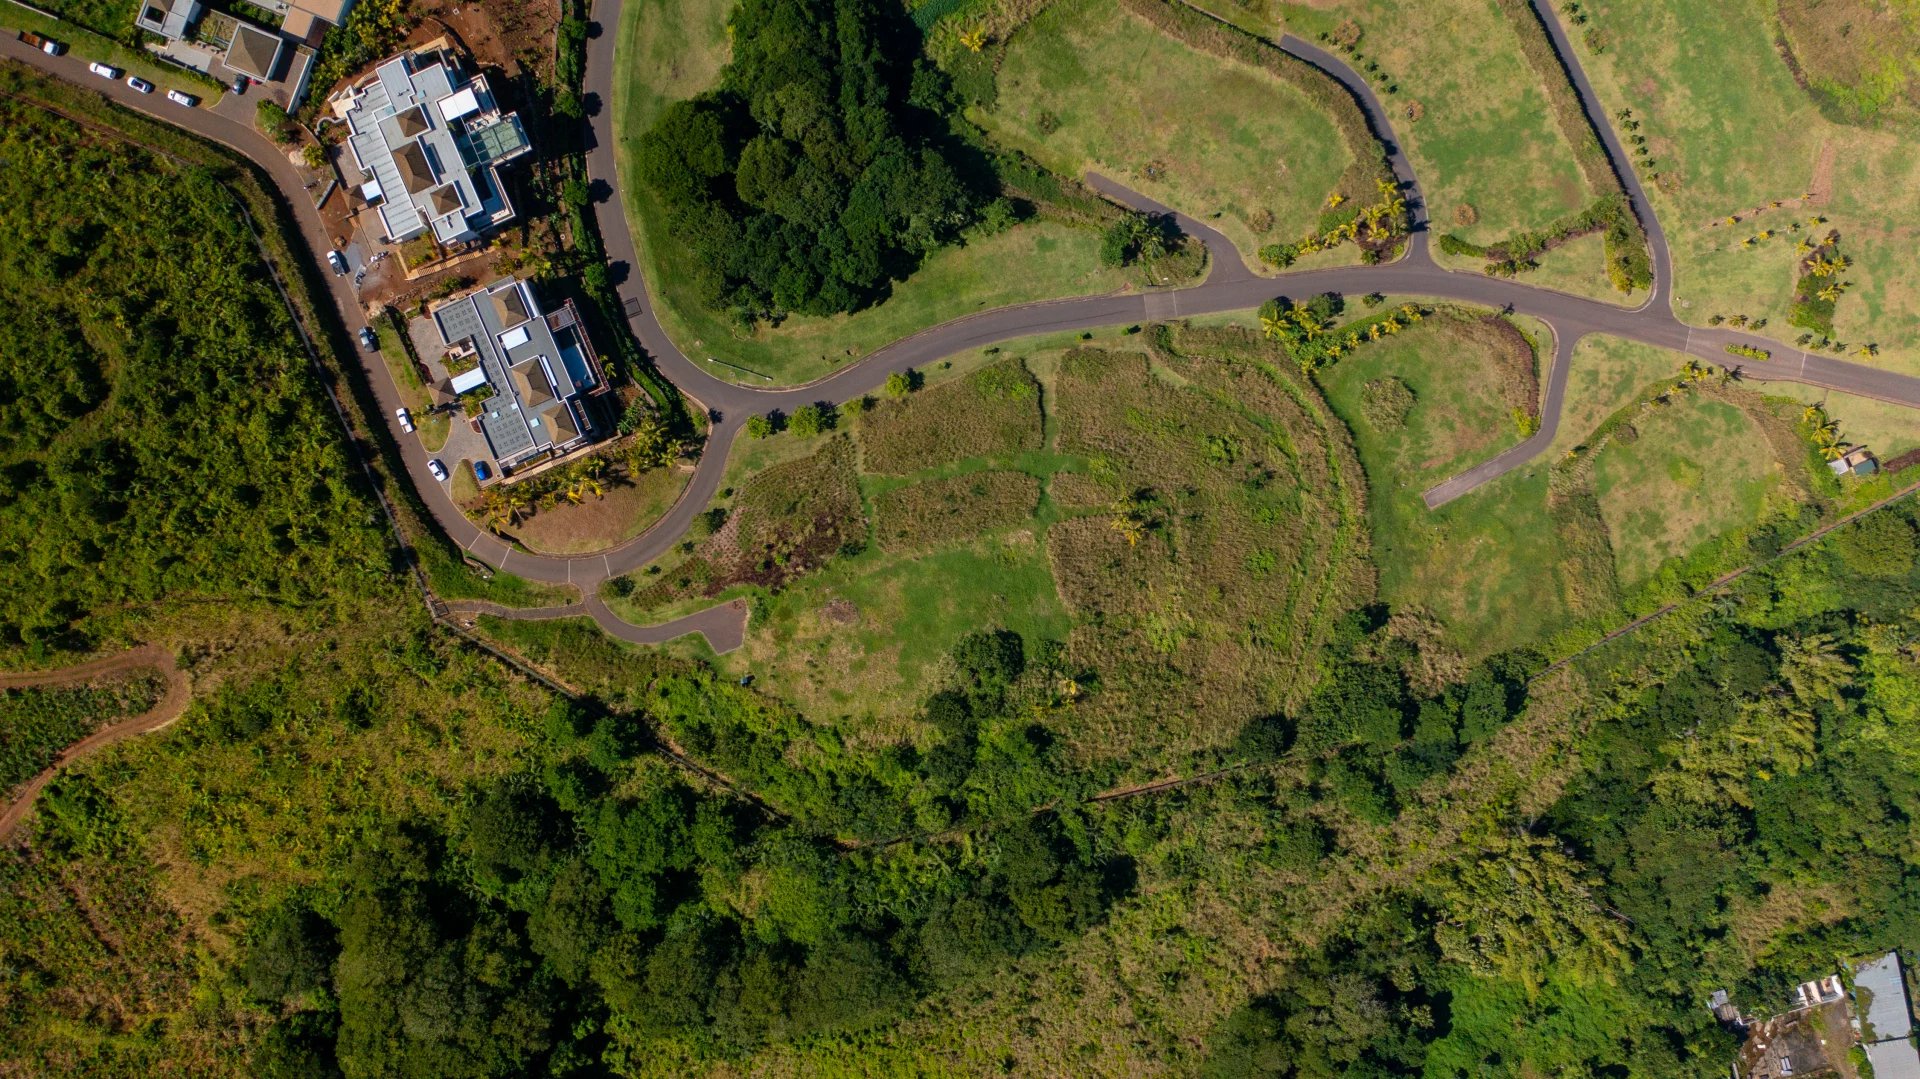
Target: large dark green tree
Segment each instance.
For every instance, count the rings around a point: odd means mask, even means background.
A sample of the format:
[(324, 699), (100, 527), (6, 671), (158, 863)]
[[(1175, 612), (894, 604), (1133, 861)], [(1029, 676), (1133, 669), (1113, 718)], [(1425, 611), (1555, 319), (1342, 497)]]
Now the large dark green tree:
[(670, 107), (640, 140), (640, 176), (666, 207), (673, 235), (691, 252), (703, 301), (750, 318), (856, 310), (883, 297), (889, 282), (908, 275), (927, 252), (951, 240), (972, 218), (979, 202), (941, 145), (939, 113), (921, 106), (942, 100), (936, 72), (897, 59), (913, 53), (887, 37), (902, 21), (900, 10), (867, 0), (746, 0), (732, 17), (733, 59), (716, 90)]

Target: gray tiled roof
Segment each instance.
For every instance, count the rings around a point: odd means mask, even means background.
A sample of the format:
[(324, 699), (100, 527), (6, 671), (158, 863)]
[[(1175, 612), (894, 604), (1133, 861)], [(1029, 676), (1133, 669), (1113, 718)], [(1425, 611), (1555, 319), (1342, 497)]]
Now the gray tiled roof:
[(445, 343), (450, 346), (470, 340), (478, 355), (481, 367), (495, 394), (480, 417), (481, 427), (496, 458), (507, 462), (545, 446), (568, 444), (582, 434), (579, 416), (569, 402), (591, 386), (576, 384), (565, 363), (560, 344), (524, 282), (510, 278), (441, 306), (432, 313)]
[[(405, 52), (378, 65), (374, 78), (361, 87), (346, 117), (352, 134), (348, 141), (356, 162), (378, 182), (384, 199), (378, 210), (389, 237), (401, 242), (429, 229), (444, 244), (469, 239), (493, 224), (511, 217), (513, 210), (492, 171), (500, 159), (475, 160), (469, 126), (486, 128), (513, 118), (498, 114), (484, 79), (459, 77), (446, 61)], [(466, 102), (463, 113), (448, 102)]]

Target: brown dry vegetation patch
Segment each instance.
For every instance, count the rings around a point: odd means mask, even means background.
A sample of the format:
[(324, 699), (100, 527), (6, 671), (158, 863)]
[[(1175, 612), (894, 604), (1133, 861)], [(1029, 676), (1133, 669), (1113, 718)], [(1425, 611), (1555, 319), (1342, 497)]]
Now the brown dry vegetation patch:
[(877, 545), (890, 552), (930, 549), (1024, 521), (1035, 511), (1040, 495), (1039, 481), (1024, 472), (988, 471), (930, 480), (887, 492), (875, 499)]
[(1058, 375), (1060, 451), (1091, 457), (1094, 476), (1106, 489), (1109, 513), (1059, 522), (1048, 531), (1048, 552), (1059, 593), (1079, 624), (1069, 637), (1069, 657), (1098, 676), (1100, 689), (1076, 711), (1074, 740), (1091, 755), (1138, 755), (1146, 738), (1180, 749), (1219, 745), (1252, 716), (1276, 710), (1299, 699), (1332, 614), (1372, 598), (1372, 573), (1364, 558), (1363, 484), (1343, 429), (1332, 423), (1318, 395), (1282, 357), (1248, 331), (1180, 329), (1164, 333), (1154, 358), (1187, 384), (1179, 387), (1154, 376), (1140, 354), (1077, 350), (1063, 358)]
[(751, 584), (774, 589), (815, 568), (840, 550), (865, 545), (866, 521), (857, 484), (852, 443), (843, 436), (833, 436), (812, 456), (777, 465), (751, 478), (742, 486), (736, 509), (722, 528), (700, 543), (686, 559), (663, 572), (633, 595), (636, 603), (645, 606), (663, 605), (681, 599), (713, 596), (734, 585)]
[(957, 459), (1039, 449), (1042, 433), (1040, 386), (1019, 358), (1010, 358), (898, 401), (881, 403), (861, 418), (860, 435), (864, 469), (871, 473), (903, 475)]

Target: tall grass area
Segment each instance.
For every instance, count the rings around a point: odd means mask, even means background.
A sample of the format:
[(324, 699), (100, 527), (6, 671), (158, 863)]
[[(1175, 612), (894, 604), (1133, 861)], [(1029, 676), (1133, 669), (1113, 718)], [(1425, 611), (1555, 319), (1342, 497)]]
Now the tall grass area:
[[(1284, 30), (1333, 51), (1350, 44), (1359, 54), (1350, 58), (1357, 68), (1376, 65), (1393, 92), (1381, 96), (1415, 166), (1436, 230), (1458, 233), (1472, 242), (1487, 243), (1516, 232), (1536, 230), (1585, 206), (1592, 198), (1561, 131), (1555, 125), (1539, 80), (1522, 55), (1513, 33), (1497, 9), (1481, 0), (1441, 0), (1411, 5), (1382, 0), (1346, 0), (1332, 5), (1276, 2), (1262, 4)], [(1599, 279), (1598, 261), (1584, 271)]]

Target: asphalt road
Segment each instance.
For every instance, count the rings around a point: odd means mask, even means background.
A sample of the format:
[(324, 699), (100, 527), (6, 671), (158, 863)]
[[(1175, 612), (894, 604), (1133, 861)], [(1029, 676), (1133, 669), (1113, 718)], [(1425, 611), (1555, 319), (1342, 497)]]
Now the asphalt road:
[[(1553, 327), (1556, 342), (1538, 432), (1527, 441), (1425, 492), (1428, 505), (1437, 507), (1532, 460), (1548, 446), (1557, 432), (1574, 345), (1587, 334), (1602, 333), (1692, 355), (1725, 366), (1727, 343), (1755, 344), (1773, 351), (1773, 361), (1744, 365), (1748, 378), (1795, 381), (1920, 409), (1920, 378), (1819, 355), (1735, 330), (1688, 327), (1671, 313), (1672, 267), (1664, 232), (1555, 15), (1543, 9), (1543, 19), (1648, 234), (1656, 281), (1646, 302), (1634, 310), (1436, 265), (1428, 253), (1425, 202), (1385, 109), (1364, 79), (1332, 55), (1288, 36), (1281, 48), (1325, 71), (1353, 91), (1385, 146), (1416, 223), (1407, 255), (1389, 265), (1297, 272), (1264, 279), (1248, 271), (1239, 251), (1203, 222), (1179, 214), (1183, 226), (1209, 246), (1211, 271), (1205, 282), (1185, 289), (1082, 297), (1006, 307), (945, 323), (883, 347), (857, 363), (807, 386), (766, 389), (729, 382), (678, 348), (656, 319), (621, 197), (612, 106), (621, 0), (595, 0), (589, 32), (585, 84), (588, 132), (587, 165), (613, 279), (633, 315), (630, 327), (662, 374), (716, 416), (699, 465), (682, 499), (649, 531), (604, 553), (573, 557), (540, 556), (517, 550), (472, 524), (453, 503), (447, 487), (429, 477), (421, 442), (394, 431), (413, 481), (440, 527), (454, 542), (482, 561), (531, 580), (576, 585), (586, 599), (565, 613), (586, 613), (616, 637), (650, 640), (673, 625), (707, 632), (715, 647), (736, 642), (745, 609), (723, 605), (706, 619), (649, 628), (622, 623), (596, 597), (598, 583), (648, 564), (675, 544), (718, 491), (729, 449), (748, 416), (818, 401), (843, 401), (876, 389), (890, 373), (919, 367), (961, 351), (1039, 334), (1251, 309), (1278, 295), (1382, 292), (1453, 300), (1535, 316)], [(187, 109), (90, 75), (78, 54), (54, 59), (7, 38), (0, 52), (104, 93), (118, 102), (226, 145), (254, 160), (281, 187), (316, 261), (331, 245), (297, 175), (281, 152), (252, 128), (252, 102), (231, 98), (218, 109)], [(401, 399), (383, 363), (366, 362), (371, 384), (388, 423)], [(347, 278), (331, 278), (331, 296), (349, 331), (365, 323)], [(1114, 198), (1143, 209), (1166, 209), (1103, 178), (1088, 180)]]

